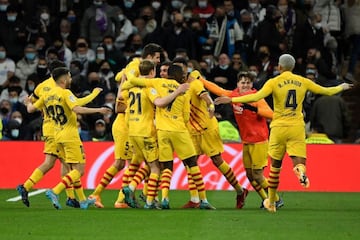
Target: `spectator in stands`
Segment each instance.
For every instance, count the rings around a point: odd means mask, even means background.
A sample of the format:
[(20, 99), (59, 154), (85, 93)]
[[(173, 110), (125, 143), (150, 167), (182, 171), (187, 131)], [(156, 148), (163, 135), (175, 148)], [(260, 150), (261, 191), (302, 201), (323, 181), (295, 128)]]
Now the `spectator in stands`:
[(224, 53), (221, 53), (218, 60), (218, 65), (211, 70), (210, 76), (210, 80), (214, 82), (219, 86), (223, 88), (228, 90), (235, 89), (237, 85), (237, 72), (229, 65), (231, 64), (230, 59), (228, 55)]
[(158, 25), (161, 25), (162, 17), (163, 17), (165, 1), (157, 0), (151, 0), (150, 3), (150, 4), (154, 11), (154, 17)]
[(73, 53), (72, 59), (77, 60), (78, 60), (81, 62), (83, 70), (82, 69), (81, 75), (86, 76), (87, 74), (89, 62), (90, 62), (94, 61), (96, 57), (95, 54), (94, 50), (90, 49), (88, 43), (86, 39), (81, 37), (77, 39), (76, 48), (76, 49)]
[(24, 116), (29, 116), (27, 113), (26, 107), (25, 106), (20, 100), (20, 95), (23, 90), (20, 86), (14, 86), (8, 88), (9, 95), (7, 100), (9, 100), (11, 104), (11, 112), (18, 111)]
[(293, 51), (297, 61), (297, 64), (302, 64), (306, 57), (308, 49), (315, 48), (321, 52), (323, 51), (324, 45), (324, 31), (323, 27), (321, 23), (321, 15), (317, 14), (311, 13), (308, 18), (304, 25), (298, 25), (294, 33), (294, 40)]
[(0, 3), (0, 22), (4, 21), (6, 18), (6, 14), (7, 8), (8, 8), (10, 4), (9, 0), (1, 0)]
[(88, 124), (85, 120), (81, 114), (78, 114), (77, 116), (77, 120), (78, 130), (80, 137), (82, 141), (91, 141), (91, 138)]
[(258, 71), (257, 77), (258, 81), (254, 82), (254, 86), (258, 91), (264, 85), (267, 80), (273, 76), (274, 67), (277, 65), (268, 46), (264, 45), (260, 45), (258, 51), (256, 60), (256, 64)]
[(95, 128), (91, 135), (92, 135), (92, 141), (110, 141), (111, 139), (111, 138), (106, 130), (106, 124), (104, 120), (102, 119), (97, 119), (95, 123)]
[(39, 22), (40, 24), (39, 29), (39, 33), (40, 33), (47, 35), (50, 39), (55, 33), (57, 28), (56, 23), (57, 23), (56, 18), (55, 16), (51, 16), (49, 9), (47, 6), (41, 6), (37, 17), (40, 21)]
[(143, 40), (140, 34), (134, 33), (136, 34), (131, 34), (128, 38), (125, 44), (124, 50), (129, 50), (134, 53), (137, 54), (141, 54), (143, 45)]
[[(94, 88), (99, 87), (103, 89), (106, 89), (106, 87), (105, 83), (100, 77), (98, 72), (89, 72), (87, 78), (87, 85), (84, 91), (87, 90), (90, 92), (92, 92)], [(93, 103), (98, 106), (99, 106), (103, 105), (104, 101), (104, 91), (102, 91), (94, 101), (93, 99)]]
[(255, 39), (254, 40), (254, 35), (256, 27), (254, 21), (254, 19), (249, 11), (245, 9), (243, 9), (240, 13), (241, 20), (240, 25), (243, 30), (244, 34), (243, 39), (241, 42), (241, 49), (238, 49), (237, 52), (240, 52), (242, 59), (247, 63), (249, 63), (252, 58), (250, 57), (254, 55), (253, 47)]
[(162, 26), (166, 29), (172, 25), (174, 21), (174, 14), (176, 13), (180, 13), (182, 14), (186, 6), (186, 5), (183, 0), (172, 0), (170, 1), (169, 1), (162, 15), (161, 26)]
[(127, 19), (128, 19), (132, 22), (134, 21), (137, 16), (138, 12), (138, 7), (139, 3), (134, 0), (123, 0), (118, 2), (120, 2), (120, 8), (124, 10), (124, 13)]
[(199, 40), (204, 44), (208, 44), (213, 47), (213, 52), (214, 56), (219, 56), (220, 53), (226, 53), (231, 58), (236, 48), (238, 51), (241, 47), (241, 42), (243, 39), (244, 32), (240, 27), (236, 19), (228, 19), (225, 12), (224, 4), (219, 3), (216, 7), (215, 13), (211, 17), (207, 19), (206, 24), (206, 34)]
[(241, 22), (241, 18), (240, 13), (237, 8), (236, 10), (235, 8), (232, 0), (224, 0), (224, 7), (226, 14), (229, 19), (234, 18), (238, 23), (239, 25)]
[(12, 5), (8, 5), (6, 12), (6, 19), (1, 23), (0, 32), (0, 41), (6, 48), (7, 52), (7, 56), (15, 62), (19, 61), (23, 55), (23, 50), (26, 44), (26, 34), (25, 25), (20, 18), (20, 14), (16, 8)]
[(346, 37), (350, 39), (352, 49), (350, 55), (350, 59), (347, 71), (345, 78), (349, 80), (354, 82), (355, 80), (354, 78), (355, 68), (360, 56), (360, 23), (359, 25), (360, 19), (360, 2), (358, 1), (352, 0), (348, 0), (345, 4), (346, 29), (345, 30)]
[(103, 90), (103, 91), (108, 92), (112, 92), (117, 93), (117, 84), (115, 81), (115, 75), (113, 71), (111, 70), (109, 62), (105, 60), (103, 60), (100, 64), (99, 72), (98, 73), (101, 80), (101, 82), (103, 82), (105, 87)]
[(247, 10), (251, 13), (253, 21), (253, 24), (255, 27), (259, 25), (259, 23), (263, 21), (265, 18), (266, 12), (266, 8), (265, 8), (261, 5), (260, 0), (249, 0), (249, 6)]
[(181, 49), (186, 49), (187, 54), (189, 58), (194, 58), (197, 56), (195, 43), (196, 41), (195, 35), (193, 33), (185, 24), (183, 15), (179, 13), (174, 13), (174, 25), (165, 32), (165, 44), (163, 47), (168, 54), (169, 59), (172, 59), (176, 57), (176, 49), (183, 48)]
[(150, 6), (144, 6), (140, 11), (139, 16), (144, 22), (144, 28), (141, 34), (141, 35), (143, 38), (148, 34), (152, 33), (157, 27), (158, 24), (157, 23), (155, 19), (154, 9)]
[(88, 85), (87, 82), (86, 78), (82, 75), (81, 74), (83, 67), (80, 61), (78, 60), (73, 60), (70, 65), (70, 71), (72, 78), (71, 86), (71, 90), (76, 96), (80, 96), (86, 90)]
[(255, 37), (257, 41), (256, 48), (257, 50), (261, 46), (268, 46), (270, 52), (271, 52), (273, 59), (277, 59), (283, 52), (287, 50), (287, 47), (284, 34), (283, 36), (280, 27), (281, 13), (274, 5), (269, 5), (266, 9), (266, 14), (264, 20), (260, 22), (257, 28)]
[(242, 59), (241, 54), (239, 52), (235, 52), (232, 57), (231, 60), (231, 65), (232, 69), (234, 69), (237, 73), (241, 71), (243, 72), (248, 70), (248, 68), (246, 64)]
[[(75, 9), (70, 9), (67, 14), (66, 18), (70, 24), (68, 27), (66, 22), (60, 22), (60, 34), (63, 38), (64, 42), (68, 48), (72, 51), (76, 50), (75, 49), (75, 45), (76, 41), (80, 34), (80, 22), (81, 18), (80, 17), (74, 10)], [(70, 30), (69, 35), (68, 32), (69, 28)]]
[(35, 42), (35, 46), (37, 53), (38, 56), (42, 57), (46, 56), (46, 50), (48, 49), (49, 43), (48, 39), (43, 35), (40, 35), (36, 37)]
[(324, 133), (328, 135), (335, 143), (342, 143), (343, 139), (348, 137), (348, 135), (350, 128), (350, 121), (349, 112), (346, 105), (345, 101), (338, 95), (332, 96), (322, 96), (317, 99), (314, 103), (312, 107), (311, 114), (310, 118), (311, 124), (321, 124), (324, 129)]
[(24, 49), (24, 57), (16, 63), (16, 67), (15, 74), (21, 81), (21, 86), (24, 87), (25, 85), (26, 80), (29, 75), (35, 72), (36, 72), (36, 68), (38, 64), (38, 60), (37, 53), (35, 46), (32, 44), (28, 44)]
[(125, 43), (129, 36), (133, 33), (134, 33), (134, 27), (131, 22), (126, 16), (121, 8), (116, 7), (115, 10), (116, 15), (119, 22), (118, 29), (114, 31), (118, 34), (116, 35), (115, 36), (115, 45), (117, 49), (123, 49), (121, 48), (125, 47)]
[(11, 112), (11, 102), (9, 100), (5, 99), (4, 99), (0, 101), (0, 118), (2, 122), (3, 128), (6, 125), (10, 118)]
[(83, 17), (81, 23), (81, 36), (86, 38), (90, 40), (91, 44), (91, 48), (94, 49), (102, 42), (104, 36), (110, 35), (115, 36), (116, 34), (114, 30), (119, 30), (119, 23), (118, 19), (113, 10), (113, 7), (109, 6), (105, 1), (101, 0), (94, 0), (92, 5), (86, 9)]
[(287, 44), (289, 49), (291, 49), (293, 44), (293, 35), (296, 28), (296, 13), (292, 5), (293, 5), (291, 1), (287, 0), (278, 0), (277, 3), (277, 7), (280, 11), (282, 16), (281, 19), (280, 23), (282, 28), (282, 32), (281, 33), (285, 35)]
[(73, 50), (75, 46), (76, 37), (78, 37), (73, 34), (72, 30), (71, 23), (68, 19), (61, 19), (60, 22), (59, 29), (59, 33), (58, 31), (57, 35), (59, 34), (66, 48)]
[(110, 64), (111, 69), (113, 72), (117, 72), (121, 69), (126, 65), (126, 60), (123, 54), (120, 49), (117, 48), (115, 44), (115, 40), (113, 36), (105, 36), (102, 41), (102, 45), (105, 49), (105, 54), (107, 62)]
[(9, 83), (9, 79), (13, 76), (14, 76), (15, 70), (15, 64), (13, 60), (9, 58), (7, 58), (7, 52), (5, 47), (0, 45), (0, 92), (7, 87)]
[(22, 87), (21, 86), (20, 80), (18, 77), (14, 76), (13, 76), (9, 79), (9, 83), (7, 88), (3, 90), (0, 96), (0, 101), (4, 100), (10, 100), (9, 97), (10, 99), (9, 89), (16, 87), (22, 90), (19, 95), (19, 101), (21, 102), (25, 101), (24, 100), (28, 95), (28, 93), (24, 90), (20, 88)]
[[(48, 64), (46, 59), (44, 57), (40, 57), (38, 63), (36, 70), (36, 73), (38, 77), (41, 82), (49, 78), (50, 76), (50, 72), (48, 68)], [(30, 76), (33, 74), (29, 75)]]
[[(24, 89), (29, 96), (32, 94), (37, 85), (41, 82), (39, 77), (36, 73), (29, 75), (26, 82), (25, 87), (25, 89)], [(20, 93), (20, 101), (23, 102), (23, 100)]]
[[(65, 63), (67, 67), (69, 67), (72, 60), (72, 53), (70, 49), (65, 45), (63, 40), (62, 37), (56, 37), (53, 42), (53, 46), (57, 52), (58, 60), (59, 60)], [(49, 58), (48, 61), (49, 65), (52, 61), (49, 61)]]
[(20, 132), (21, 124), (16, 120), (9, 120), (7, 124), (7, 125), (4, 126), (4, 134), (2, 140), (21, 140), (21, 136), (22, 137)]
[(193, 14), (198, 16), (200, 18), (200, 22), (202, 26), (205, 26), (206, 23), (208, 18), (210, 18), (215, 12), (215, 10), (211, 3), (210, 4), (208, 0), (197, 0), (197, 7), (196, 5), (194, 9), (193, 7)]

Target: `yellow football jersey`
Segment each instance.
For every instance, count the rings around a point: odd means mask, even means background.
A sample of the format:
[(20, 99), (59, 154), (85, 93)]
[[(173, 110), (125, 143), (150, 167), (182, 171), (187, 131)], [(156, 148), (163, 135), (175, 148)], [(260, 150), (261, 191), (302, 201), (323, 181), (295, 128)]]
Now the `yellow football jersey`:
[[(46, 80), (42, 82), (35, 88), (33, 93), (32, 96), (32, 101), (35, 102), (40, 99), (43, 95), (48, 93), (49, 91), (55, 87), (56, 87), (56, 83), (52, 77), (51, 77)], [(49, 116), (47, 112), (43, 108), (43, 116), (42, 135), (45, 136), (53, 136), (54, 132), (54, 124), (51, 120), (51, 116)]]
[(155, 108), (153, 102), (159, 95), (155, 89), (151, 88), (145, 88), (135, 87), (128, 90), (127, 110), (128, 118), (129, 136), (140, 136), (147, 137), (156, 136), (156, 131), (154, 123), (155, 115)]
[(47, 93), (42, 96), (38, 101), (34, 103), (34, 106), (39, 109), (45, 108), (46, 114), (51, 117), (52, 120), (55, 125), (55, 132), (54, 136), (56, 142), (69, 142), (80, 141), (80, 137), (78, 131), (77, 122), (77, 118), (76, 113), (71, 110), (75, 107), (79, 105), (76, 98), (70, 90), (66, 89), (56, 86)]
[(210, 118), (207, 105), (205, 101), (200, 98), (201, 95), (207, 92), (204, 87), (203, 83), (199, 80), (193, 80), (190, 84), (189, 92), (191, 99), (191, 106), (190, 119), (188, 123), (188, 127), (191, 134), (198, 134), (208, 129), (213, 129), (218, 128), (218, 123), (215, 117)]
[(140, 75), (139, 68), (139, 67), (141, 60), (140, 58), (134, 58), (126, 67), (124, 71), (125, 76), (126, 74), (127, 79), (129, 79), (133, 77), (138, 77)]
[[(186, 125), (189, 120), (190, 114), (190, 95), (188, 93), (181, 95), (177, 96), (167, 107), (163, 108), (157, 107), (156, 110), (156, 129), (171, 131), (184, 132), (188, 131)], [(130, 82), (135, 85), (142, 86), (150, 88), (154, 88), (158, 93), (161, 98), (168, 95), (177, 89), (180, 84), (177, 81), (163, 78), (131, 78)]]
[(304, 123), (302, 111), (302, 106), (307, 90), (317, 94), (328, 95), (332, 95), (342, 91), (342, 87), (339, 86), (326, 88), (316, 84), (311, 80), (287, 71), (274, 78), (268, 80), (263, 87), (257, 93), (239, 97), (232, 98), (232, 102), (243, 102), (241, 103), (257, 101), (271, 94), (273, 95), (274, 111), (273, 119), (270, 126), (270, 127), (277, 126), (304, 126)]

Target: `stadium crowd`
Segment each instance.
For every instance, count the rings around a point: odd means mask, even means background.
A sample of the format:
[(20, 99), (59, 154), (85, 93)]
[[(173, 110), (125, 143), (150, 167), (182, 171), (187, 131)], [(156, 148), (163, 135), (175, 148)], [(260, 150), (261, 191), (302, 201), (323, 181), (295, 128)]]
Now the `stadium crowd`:
[[(268, 79), (278, 74), (277, 61), (282, 53), (291, 53), (296, 59), (295, 73), (305, 76), (323, 86), (334, 86), (345, 80), (356, 83), (356, 65), (360, 52), (360, 0), (253, 0), (243, 1), (221, 0), (161, 0), (96, 0), (92, 1), (66, 0), (47, 1), (43, 0), (0, 0), (0, 122), (3, 140), (40, 140), (42, 120), (40, 112), (28, 114), (22, 100), (33, 93), (36, 86), (50, 76), (48, 66), (56, 59), (63, 61), (69, 67), (72, 77), (71, 91), (78, 97), (86, 96), (97, 86), (105, 90), (88, 106), (95, 107), (105, 106), (113, 110), (116, 101), (117, 85), (114, 77), (133, 57), (141, 54), (143, 46), (149, 43), (156, 43), (163, 47), (164, 51), (157, 74), (161, 74), (160, 68), (176, 57), (183, 57), (188, 60), (188, 71), (197, 70), (207, 79), (225, 89), (232, 90), (236, 88), (237, 74), (241, 71), (248, 71), (255, 75), (254, 87), (259, 90)], [(341, 142), (349, 130), (349, 120), (346, 107), (341, 97), (319, 97), (308, 94), (304, 103), (304, 120), (328, 135), (335, 142)], [(78, 128), (83, 141), (103, 141), (112, 140), (111, 127), (116, 115), (112, 114), (78, 115)], [(217, 119), (236, 124), (230, 105), (220, 105), (216, 107)], [(266, 99), (271, 108), (273, 99)], [(335, 114), (341, 118), (331, 117)]]

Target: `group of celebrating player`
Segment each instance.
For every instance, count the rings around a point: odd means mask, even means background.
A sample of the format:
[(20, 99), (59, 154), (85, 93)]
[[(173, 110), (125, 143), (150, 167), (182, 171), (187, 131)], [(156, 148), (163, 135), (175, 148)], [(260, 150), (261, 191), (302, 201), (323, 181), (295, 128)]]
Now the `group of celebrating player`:
[[(51, 67), (52, 77), (37, 86), (32, 96), (25, 102), (29, 112), (41, 109), (44, 113), (43, 134), (45, 141), (44, 151), (46, 159), (31, 175), (24, 184), (18, 186), (17, 189), (25, 205), (29, 206), (28, 192), (54, 165), (57, 158), (62, 161), (62, 180), (53, 188), (46, 191), (46, 195), (56, 209), (60, 209), (59, 193), (65, 189), (68, 198), (66, 202), (68, 206), (85, 209), (94, 204), (99, 208), (103, 208), (100, 195), (117, 173), (128, 165), (122, 176), (122, 188), (114, 205), (115, 208), (139, 207), (134, 192), (138, 184), (145, 180), (142, 195), (147, 209), (170, 209), (169, 191), (173, 168), (173, 152), (181, 159), (187, 172), (190, 200), (182, 208), (216, 209), (207, 200), (204, 181), (196, 159), (202, 154), (206, 154), (237, 192), (236, 208), (243, 208), (248, 191), (240, 185), (230, 166), (222, 159), (223, 146), (214, 112), (214, 103), (205, 87), (210, 91), (222, 97), (215, 99), (217, 104), (233, 102), (233, 109), (243, 143), (243, 161), (248, 179), (263, 201), (262, 206), (273, 213), (284, 204), (277, 192), (282, 159), (286, 150), (293, 160), (295, 173), (304, 187), (309, 187), (305, 164), (306, 156), (305, 137), (301, 109), (302, 101), (307, 89), (321, 94), (334, 94), (351, 87), (348, 83), (332, 88), (323, 88), (306, 79), (291, 73), (295, 63), (292, 56), (287, 54), (282, 55), (279, 60), (280, 76), (272, 79), (258, 92), (252, 89), (253, 77), (250, 73), (242, 72), (238, 75), (237, 89), (231, 91), (225, 90), (206, 80), (195, 70), (188, 74), (186, 59), (175, 58), (168, 68), (166, 78), (155, 78), (157, 65), (160, 61), (160, 55), (163, 50), (159, 45), (150, 43), (144, 47), (141, 58), (134, 58), (115, 78), (120, 83), (115, 110), (117, 116), (112, 126), (115, 148), (115, 161), (106, 171), (93, 193), (86, 199), (80, 179), (84, 172), (85, 158), (77, 127), (76, 114), (109, 113), (109, 108), (93, 108), (81, 107), (96, 97), (102, 89), (95, 88), (91, 94), (83, 98), (77, 98), (67, 89), (71, 83), (71, 77), (68, 69), (60, 62), (54, 62)], [(262, 98), (272, 93), (274, 97), (274, 113)], [(264, 177), (263, 170), (267, 165), (268, 152), (272, 161), (268, 180)], [(271, 128), (270, 145), (268, 142), (269, 132), (266, 119), (272, 119)], [(157, 196), (161, 189), (161, 201)], [(252, 102), (242, 104), (237, 102)], [(75, 199), (75, 192), (79, 200)]]

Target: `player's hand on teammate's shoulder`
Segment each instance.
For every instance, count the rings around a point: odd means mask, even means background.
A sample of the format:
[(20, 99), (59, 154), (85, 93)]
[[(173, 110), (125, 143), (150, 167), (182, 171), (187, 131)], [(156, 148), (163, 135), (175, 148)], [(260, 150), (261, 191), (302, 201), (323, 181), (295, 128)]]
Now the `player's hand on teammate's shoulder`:
[(224, 96), (216, 98), (214, 102), (216, 105), (223, 104), (231, 103), (231, 98), (226, 96)]
[(185, 93), (188, 89), (189, 89), (190, 85), (189, 83), (182, 83), (184, 84), (180, 84), (177, 89), (176, 92), (177, 90), (179, 94)]

